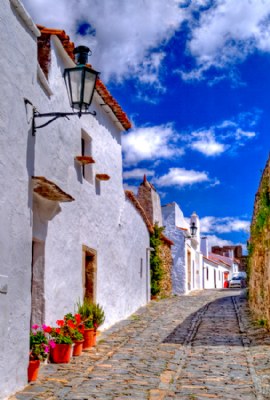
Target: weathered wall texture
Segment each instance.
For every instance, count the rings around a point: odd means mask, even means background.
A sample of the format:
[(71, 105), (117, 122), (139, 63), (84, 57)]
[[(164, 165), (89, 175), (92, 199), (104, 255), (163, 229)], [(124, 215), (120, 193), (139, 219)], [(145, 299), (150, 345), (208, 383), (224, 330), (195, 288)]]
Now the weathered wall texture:
[(140, 185), (138, 189), (138, 193), (137, 197), (147, 216), (147, 217), (153, 226), (156, 222), (159, 226), (163, 226), (162, 218), (160, 198), (154, 187), (151, 183), (147, 181), (146, 176), (144, 176), (144, 180)]
[[(33, 315), (38, 321), (53, 324), (67, 312), (73, 312), (75, 303), (84, 296), (84, 267), (82, 261), (83, 245), (96, 252), (96, 300), (104, 307), (106, 318), (104, 328), (132, 313), (149, 300), (149, 232), (139, 213), (126, 198), (122, 184), (121, 130), (110, 116), (108, 107), (101, 107), (104, 102), (96, 93), (92, 107), (97, 113), (96, 117), (90, 116), (63, 118), (36, 132), (36, 137), (32, 136), (32, 105), (23, 103), (25, 97), (42, 113), (60, 111), (71, 111), (62, 77), (64, 68), (74, 65), (63, 49), (57, 37), (52, 37), (51, 65), (48, 70), (49, 86), (37, 78), (37, 49), (36, 38), (9, 1), (3, 1), (0, 8), (0, 50), (5, 56), (0, 59), (1, 70), (0, 79), (3, 100), (0, 109), (0, 132), (1, 162), (0, 185), (1, 189), (0, 206), (0, 251), (1, 255), (0, 274), (0, 399), (26, 384), (29, 353), (29, 334), (31, 314), (32, 238), (35, 243), (33, 273), (34, 294), (37, 298), (33, 308)], [(32, 176), (41, 176), (51, 181), (76, 200), (66, 203), (45, 199), (37, 194), (33, 195)], [(81, 138), (83, 134), (89, 139), (95, 164), (91, 165), (86, 180), (82, 174), (82, 167), (73, 159), (81, 153)], [(94, 176), (105, 173), (111, 176), (110, 181), (99, 182)], [(45, 119), (39, 119), (36, 124), (44, 123)]]
[(270, 159), (268, 159), (266, 166), (263, 172), (258, 191), (255, 198), (254, 209), (251, 227), (251, 234), (249, 248), (249, 300), (252, 311), (257, 319), (263, 319), (267, 320), (268, 327), (270, 328)]
[(171, 246), (164, 242), (163, 241), (159, 249), (159, 255), (162, 261), (163, 277), (160, 285), (161, 289), (159, 296), (161, 297), (166, 296), (170, 296), (172, 293), (172, 265), (173, 263), (171, 250)]

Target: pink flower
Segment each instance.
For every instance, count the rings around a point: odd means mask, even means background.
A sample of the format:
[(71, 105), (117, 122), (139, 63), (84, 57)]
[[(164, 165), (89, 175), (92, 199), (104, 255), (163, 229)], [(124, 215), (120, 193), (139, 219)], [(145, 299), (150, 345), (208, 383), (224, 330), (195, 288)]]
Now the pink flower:
[(44, 323), (42, 326), (43, 331), (44, 330), (45, 331), (47, 327)]
[(49, 346), (45, 346), (44, 351), (46, 352), (44, 353), (49, 353), (50, 346), (49, 348)]
[(51, 348), (55, 348), (56, 345), (54, 341), (52, 339), (51, 341), (50, 339), (49, 344)]
[(36, 324), (34, 324), (33, 326), (32, 324), (32, 329), (36, 330), (37, 329), (40, 327)]

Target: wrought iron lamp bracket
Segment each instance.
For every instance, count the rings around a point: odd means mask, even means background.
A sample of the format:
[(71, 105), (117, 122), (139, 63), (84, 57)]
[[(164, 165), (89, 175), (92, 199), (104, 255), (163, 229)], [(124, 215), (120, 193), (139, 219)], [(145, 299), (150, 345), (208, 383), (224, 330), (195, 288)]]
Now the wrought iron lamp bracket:
[[(71, 112), (67, 113), (63, 112), (56, 112), (46, 113), (40, 114), (34, 107), (33, 112), (33, 120), (32, 131), (32, 135), (35, 136), (36, 130), (44, 127), (48, 125), (59, 118), (64, 118), (62, 117), (69, 119), (69, 116), (78, 116), (79, 118), (83, 115), (91, 115), (95, 116), (96, 115), (96, 111), (78, 112)], [(51, 119), (42, 124), (37, 126), (36, 123), (36, 118), (50, 118), (48, 117), (52, 117)]]

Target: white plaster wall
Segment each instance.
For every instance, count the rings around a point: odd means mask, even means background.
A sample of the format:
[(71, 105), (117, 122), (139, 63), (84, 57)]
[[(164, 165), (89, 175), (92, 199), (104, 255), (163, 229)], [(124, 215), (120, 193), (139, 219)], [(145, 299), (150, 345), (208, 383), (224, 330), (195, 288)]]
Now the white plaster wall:
[(0, 284), (7, 280), (8, 285), (7, 294), (0, 293), (0, 398), (2, 399), (25, 384), (28, 359), (30, 312), (31, 254), (32, 231), (31, 212), (32, 194), (30, 188), (30, 180), (33, 172), (32, 155), (32, 148), (29, 144), (32, 140), (25, 113), (24, 96), (28, 97), (32, 93), (36, 78), (36, 45), (34, 36), (7, 0), (1, 2), (0, 11), (0, 49), (2, 56), (0, 60), (0, 79), (1, 95), (0, 120), (0, 146), (1, 150), (0, 169), (0, 185), (1, 189), (0, 200), (0, 252), (1, 256), (0, 271)]
[(163, 226), (163, 222), (162, 215), (160, 198), (159, 194), (153, 190), (151, 190), (151, 194), (153, 207), (153, 222), (158, 224), (158, 226)]
[(174, 242), (174, 244), (171, 248), (173, 260), (172, 277), (172, 292), (177, 295), (181, 294), (186, 293), (187, 289), (186, 262), (186, 256), (185, 239), (184, 231), (179, 230), (176, 226), (176, 222), (181, 223), (179, 216), (181, 217), (181, 211), (176, 203), (171, 203), (166, 206), (162, 206), (163, 225), (164, 223), (165, 228), (164, 232), (166, 236)]
[[(185, 231), (179, 229), (179, 227), (188, 229), (189, 227), (180, 208), (177, 203), (174, 202), (162, 207), (163, 222), (165, 227), (165, 235), (175, 243), (172, 247), (173, 266), (172, 273), (172, 285), (174, 294), (183, 294), (187, 293), (191, 290), (200, 289), (203, 287), (203, 278), (202, 255), (199, 250), (200, 249), (199, 242), (200, 238), (196, 236), (195, 238), (187, 238)], [(188, 251), (190, 252), (191, 258), (191, 281), (189, 287), (188, 280)], [(199, 220), (196, 215), (196, 226), (199, 226)]]
[[(141, 217), (132, 205), (125, 198), (122, 183), (121, 133), (100, 105), (103, 101), (96, 96), (92, 109), (97, 112), (97, 116), (82, 116), (80, 120), (76, 117), (71, 117), (69, 121), (62, 119), (37, 132), (35, 174), (53, 181), (74, 198), (74, 202), (61, 204), (62, 211), (48, 223), (48, 233), (46, 239), (45, 289), (46, 293), (46, 323), (52, 324), (67, 312), (74, 310), (74, 305), (82, 295), (82, 244), (97, 251), (97, 300), (104, 308), (106, 316), (104, 328), (125, 317), (149, 300), (149, 282), (145, 282), (150, 273), (146, 271), (146, 249), (149, 245), (149, 234)], [(62, 110), (70, 110), (62, 75), (65, 65), (58, 50), (58, 39), (52, 39), (52, 64), (49, 76), (49, 83), (54, 94), (49, 103), (41, 89), (39, 95), (39, 112), (45, 112), (50, 109), (59, 110), (59, 103)], [(82, 177), (81, 168), (74, 160), (75, 156), (81, 154), (81, 128), (92, 139), (92, 156), (96, 162), (92, 167), (93, 177), (97, 173), (106, 173), (112, 178), (108, 181), (100, 183), (100, 189), (95, 178), (89, 182)], [(141, 259), (143, 264), (143, 273), (140, 277)]]
[[(52, 111), (70, 111), (62, 75), (64, 65), (59, 55), (52, 52), (52, 68), (50, 74), (50, 85), (54, 94), (50, 97), (37, 79), (37, 48), (35, 38), (11, 7), (8, 1), (4, 1), (0, 8), (0, 50), (5, 56), (0, 59), (2, 100), (0, 110), (0, 146), (1, 150), (0, 243), (1, 251), (0, 284), (8, 282), (7, 294), (0, 293), (1, 310), (0, 315), (0, 398), (4, 398), (11, 393), (21, 388), (27, 381), (31, 300), (31, 282), (32, 236), (45, 241), (45, 322), (51, 324), (68, 312), (74, 310), (74, 305), (82, 295), (82, 244), (94, 249), (97, 253), (97, 300), (104, 307), (106, 316), (105, 327), (130, 314), (149, 300), (149, 265), (148, 258), (149, 234), (143, 221), (133, 206), (126, 200), (122, 186), (121, 132), (99, 104), (99, 99), (96, 95), (93, 107), (97, 112), (97, 117), (87, 116), (81, 118), (73, 117), (56, 121), (47, 127), (36, 131), (36, 137), (32, 136), (31, 126), (32, 106), (23, 104), (26, 97), (42, 113)], [(75, 198), (75, 202), (59, 204), (55, 201), (36, 213), (37, 204), (33, 207), (35, 220), (33, 227), (31, 176), (45, 176)], [(108, 173), (112, 178), (107, 182), (101, 182), (99, 191), (95, 179), (91, 184), (82, 178), (81, 169), (74, 160), (75, 155), (81, 155), (81, 127), (91, 136), (93, 143), (93, 157), (96, 161), (93, 167), (93, 173)], [(46, 120), (39, 119), (38, 124)]]
[[(207, 289), (211, 289), (215, 288), (214, 279), (214, 270), (216, 270), (216, 288), (220, 289), (224, 287), (224, 272), (229, 272), (229, 269), (225, 268), (220, 265), (215, 266), (211, 263), (204, 259), (203, 258), (204, 276), (204, 288)], [(208, 273), (209, 278), (207, 281), (207, 275), (206, 268), (208, 268), (209, 274)]]

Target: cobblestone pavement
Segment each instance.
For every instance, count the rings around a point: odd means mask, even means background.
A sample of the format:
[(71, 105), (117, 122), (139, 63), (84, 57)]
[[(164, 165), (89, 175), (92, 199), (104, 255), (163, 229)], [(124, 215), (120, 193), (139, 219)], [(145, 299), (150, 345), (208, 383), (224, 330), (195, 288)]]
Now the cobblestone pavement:
[(270, 337), (266, 330), (252, 324), (246, 300), (239, 290), (207, 290), (186, 296), (174, 297), (156, 302), (152, 302), (147, 306), (142, 308), (130, 318), (115, 325), (102, 334), (96, 348), (85, 351), (81, 357), (73, 358), (70, 364), (49, 364), (42, 367), (38, 381), (29, 385), (22, 391), (11, 397), (10, 400), (34, 400), (38, 399), (55, 400), (61, 399), (72, 400), (84, 400), (99, 399), (106, 400), (137, 399), (158, 400), (181, 399), (193, 400), (210, 399), (248, 400), (257, 399), (270, 399)]

